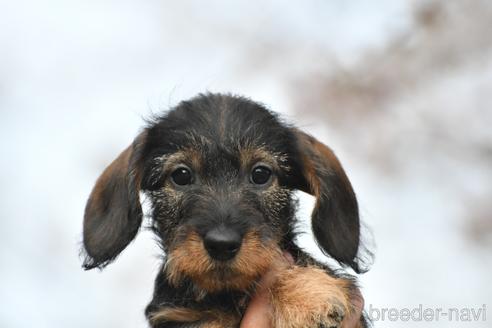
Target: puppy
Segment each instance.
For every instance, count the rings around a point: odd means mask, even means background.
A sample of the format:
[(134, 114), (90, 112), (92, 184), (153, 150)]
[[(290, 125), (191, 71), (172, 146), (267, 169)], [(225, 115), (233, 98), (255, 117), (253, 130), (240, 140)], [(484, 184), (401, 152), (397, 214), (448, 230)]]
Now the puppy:
[[(329, 148), (307, 134), (283, 122), (273, 113), (260, 104), (242, 97), (218, 94), (205, 94), (183, 102), (162, 116), (151, 121), (128, 147), (109, 165), (98, 179), (86, 205), (83, 230), (84, 269), (102, 268), (112, 262), (134, 238), (141, 225), (143, 215), (139, 198), (140, 190), (148, 194), (151, 204), (151, 226), (165, 255), (163, 265), (156, 279), (153, 298), (145, 311), (151, 327), (238, 327), (260, 277), (278, 262), (284, 251), (292, 254), (295, 264), (280, 270), (270, 290), (272, 309), (272, 326), (281, 328), (340, 327), (344, 318), (354, 310), (353, 301), (358, 293), (354, 277), (338, 273), (315, 260), (295, 244), (296, 230), (296, 203), (292, 194), (295, 189), (314, 195), (316, 202), (312, 215), (312, 228), (316, 241), (323, 252), (358, 273), (363, 270), (358, 257), (360, 229), (357, 200), (348, 178), (338, 160)], [(366, 327), (365, 319), (361, 318), (360, 327)]]

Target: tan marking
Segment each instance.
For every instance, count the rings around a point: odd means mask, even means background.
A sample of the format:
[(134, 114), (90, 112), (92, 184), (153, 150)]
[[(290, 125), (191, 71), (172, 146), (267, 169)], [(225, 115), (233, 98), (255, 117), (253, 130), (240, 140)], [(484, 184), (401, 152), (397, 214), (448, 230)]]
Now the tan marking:
[(337, 175), (338, 175), (346, 190), (350, 190), (352, 189), (351, 185), (347, 176), (340, 162), (332, 150), (328, 147), (322, 143), (313, 138), (312, 143), (313, 141), (313, 148), (319, 155), (323, 162), (325, 167), (330, 169)]
[(128, 173), (130, 159), (133, 153), (133, 145), (130, 145), (105, 169), (101, 175), (97, 180), (90, 197), (93, 201), (93, 204), (97, 206), (103, 206), (103, 202), (99, 200), (102, 199), (104, 195), (102, 194), (104, 193), (109, 181), (116, 178), (123, 179)]
[(311, 159), (306, 156), (303, 156), (304, 171), (304, 175), (309, 185), (308, 188), (311, 188), (310, 189), (306, 191), (314, 196), (318, 199), (319, 199), (321, 192), (320, 182), (318, 176), (316, 169)]
[(201, 325), (200, 328), (226, 328), (237, 327), (240, 321), (240, 317), (235, 317), (231, 315), (226, 315), (224, 316), (217, 319), (219, 320), (215, 320), (207, 322)]
[(190, 277), (198, 287), (208, 292), (214, 292), (226, 289), (233, 290), (247, 290), (254, 282), (259, 277), (267, 270), (273, 260), (282, 254), (274, 241), (268, 246), (263, 244), (256, 232), (250, 232), (245, 235), (240, 251), (232, 261), (224, 263), (218, 262), (211, 259), (203, 246), (203, 242), (199, 235), (194, 232), (189, 232), (185, 241), (174, 249), (170, 251), (167, 264), (165, 268), (169, 282), (175, 286), (178, 286), (184, 277)]
[(147, 134), (144, 130), (134, 139), (133, 143), (122, 152), (118, 156), (103, 172), (97, 180), (95, 185), (92, 190), (85, 211), (83, 227), (84, 233), (84, 242), (89, 249), (98, 246), (98, 242), (104, 238), (99, 233), (108, 233), (108, 231), (90, 231), (95, 219), (101, 219), (102, 215), (112, 204), (106, 201), (108, 197), (105, 193), (114, 191), (106, 189), (111, 181), (124, 181), (128, 184), (128, 179), (133, 179), (135, 190), (137, 194), (135, 201), (135, 207), (140, 207), (138, 192), (141, 182), (141, 174), (140, 170), (135, 168), (129, 172), (130, 163), (134, 150), (143, 144)]
[(177, 165), (184, 164), (189, 165), (192, 170), (196, 171), (200, 171), (202, 163), (201, 153), (195, 149), (191, 148), (186, 148), (188, 149), (183, 149), (170, 155), (167, 155), (164, 159), (164, 171), (170, 173), (175, 169)]
[(154, 324), (165, 321), (184, 322), (194, 322), (202, 320), (203, 314), (196, 310), (187, 308), (179, 307), (173, 308), (169, 307), (159, 309), (157, 312), (152, 313), (149, 318), (151, 323)]
[(304, 170), (303, 174), (307, 181), (308, 185), (308, 189), (303, 191), (307, 192), (316, 197), (317, 201), (315, 206), (318, 207), (323, 191), (321, 187), (320, 173), (326, 173), (338, 176), (343, 188), (348, 191), (352, 191), (352, 187), (340, 162), (331, 149), (313, 137), (299, 130), (296, 130), (300, 147), (303, 152), (302, 159)]
[(285, 166), (284, 162), (286, 161), (285, 155), (284, 155), (266, 150), (264, 147), (245, 147), (239, 149), (241, 166), (244, 168), (249, 168), (253, 165), (258, 162), (263, 162), (272, 166), (273, 169), (277, 170), (281, 168), (285, 170), (289, 170), (289, 168)]
[(236, 327), (240, 320), (239, 316), (217, 310), (209, 310), (199, 311), (199, 310), (181, 307), (164, 307), (151, 314), (149, 319), (151, 324), (154, 325), (163, 322), (176, 322), (189, 323), (200, 322), (200, 328), (219, 328)]
[(329, 276), (326, 272), (321, 269), (314, 267), (301, 267), (295, 266), (281, 272), (278, 276), (277, 280), (270, 289), (271, 293), (271, 303), (273, 308), (272, 321), (273, 327), (280, 328), (293, 328), (314, 327), (321, 323), (329, 327), (334, 326), (339, 326), (344, 316), (353, 311), (350, 301), (350, 289), (351, 285), (349, 281)]

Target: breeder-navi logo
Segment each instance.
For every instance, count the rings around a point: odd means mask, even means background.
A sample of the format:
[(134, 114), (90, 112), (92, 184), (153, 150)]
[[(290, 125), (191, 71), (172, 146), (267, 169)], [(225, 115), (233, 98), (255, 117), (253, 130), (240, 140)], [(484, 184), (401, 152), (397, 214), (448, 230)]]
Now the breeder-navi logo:
[(395, 308), (374, 308), (371, 303), (367, 312), (370, 320), (375, 321), (418, 321), (450, 321), (461, 322), (486, 321), (486, 304), (483, 304), (482, 307), (476, 308), (424, 308), (422, 304), (414, 308), (403, 308), (399, 309)]

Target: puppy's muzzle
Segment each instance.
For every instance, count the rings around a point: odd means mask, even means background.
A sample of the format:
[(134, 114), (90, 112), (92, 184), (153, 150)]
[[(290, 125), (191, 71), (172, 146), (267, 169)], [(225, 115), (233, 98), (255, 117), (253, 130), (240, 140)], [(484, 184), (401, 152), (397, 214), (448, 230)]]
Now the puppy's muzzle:
[(211, 230), (207, 232), (203, 238), (204, 246), (208, 253), (210, 257), (216, 260), (222, 261), (226, 261), (232, 259), (237, 254), (241, 247), (242, 241), (242, 237), (239, 233), (232, 229), (223, 227), (219, 227)]

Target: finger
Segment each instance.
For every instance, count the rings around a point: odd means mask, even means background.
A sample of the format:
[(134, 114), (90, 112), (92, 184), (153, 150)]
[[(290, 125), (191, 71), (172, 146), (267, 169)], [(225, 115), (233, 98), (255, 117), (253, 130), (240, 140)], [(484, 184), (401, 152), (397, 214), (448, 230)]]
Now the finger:
[(284, 250), (283, 255), (286, 260), (288, 264), (292, 265), (296, 262), (295, 261), (293, 257), (289, 252), (285, 251)]
[(350, 315), (343, 320), (341, 327), (344, 328), (354, 328), (359, 327), (358, 324), (359, 324), (364, 306), (364, 300), (359, 290), (357, 290), (351, 301), (352, 301), (353, 307), (354, 305), (353, 311)]
[(259, 293), (258, 292), (251, 301), (241, 322), (240, 328), (271, 328), (271, 312), (272, 310), (268, 294), (268, 290), (264, 290)]
[(274, 282), (279, 271), (286, 268), (294, 263), (294, 260), (291, 254), (287, 252), (283, 252), (283, 257), (279, 258), (273, 262), (269, 270), (263, 275), (258, 284), (258, 288), (256, 290), (255, 295), (249, 304), (240, 326), (242, 328), (271, 328), (271, 315), (272, 309), (269, 297), (269, 289)]

